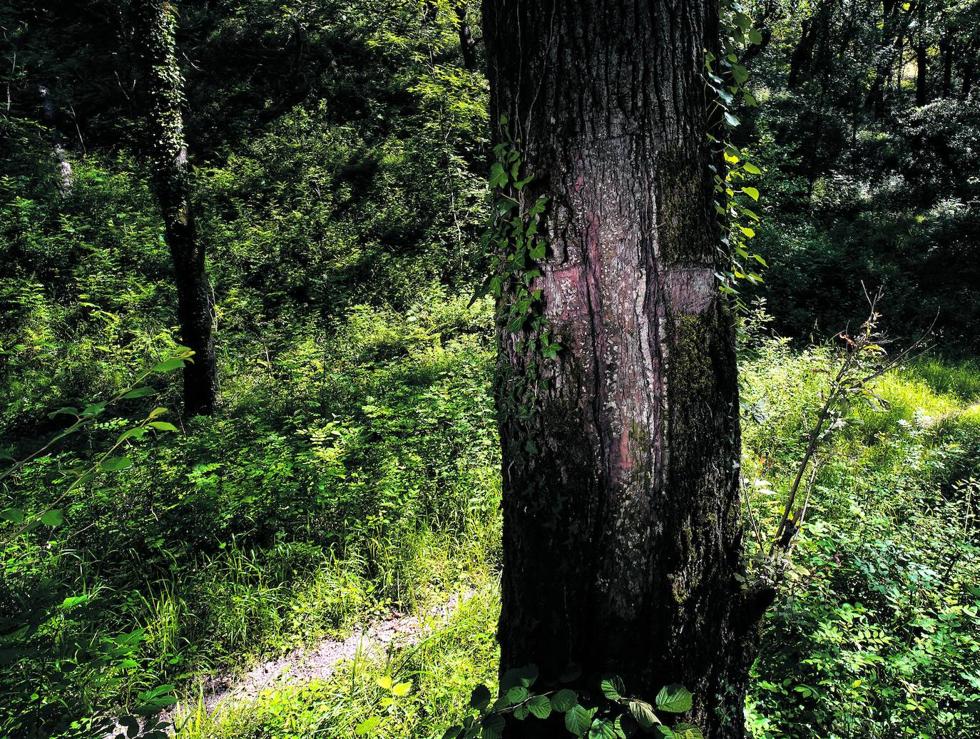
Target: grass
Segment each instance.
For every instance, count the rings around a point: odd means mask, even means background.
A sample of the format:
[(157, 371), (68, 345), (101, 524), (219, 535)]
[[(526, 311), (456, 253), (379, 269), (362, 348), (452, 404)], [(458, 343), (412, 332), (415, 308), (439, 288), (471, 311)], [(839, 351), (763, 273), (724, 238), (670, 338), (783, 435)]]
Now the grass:
[[(355, 309), (327, 343), (300, 332), (251, 373), (244, 356), (224, 391), (232, 401), (222, 415), (165, 444), (135, 451), (133, 471), (86, 488), (65, 530), (5, 552), (7, 584), (48, 618), (30, 643), (46, 660), (27, 657), (2, 675), (20, 713), (3, 726), (31, 720), (137, 707), (153, 687), (172, 683), (182, 703), (180, 737), (351, 737), (362, 722), (377, 717), (371, 737), (434, 737), (462, 711), (475, 684), (493, 682), (500, 542), (498, 458), (489, 388), (493, 356), (485, 307), (435, 293), (409, 312)], [(880, 403), (854, 405), (824, 453), (808, 527), (802, 536), (786, 590), (766, 621), (763, 657), (754, 669), (749, 716), (753, 737), (898, 736), (895, 721), (970, 733), (975, 725), (964, 705), (980, 697), (963, 675), (979, 677), (980, 650), (970, 578), (980, 577), (980, 555), (969, 532), (971, 477), (980, 474), (980, 384), (975, 363), (926, 358), (877, 382)], [(743, 465), (756, 513), (772, 523), (806, 442), (834, 357), (828, 347), (799, 351), (778, 340), (764, 340), (745, 353), (742, 361)], [(203, 675), (238, 674), (263, 659), (328, 638), (340, 638), (393, 610), (424, 615), (456, 593), (473, 589), (479, 593), (418, 646), (383, 655), (362, 654), (327, 680), (269, 690), (256, 700), (209, 715), (197, 700)], [(41, 502), (56, 459), (28, 468), (17, 484)], [(412, 685), (407, 695), (394, 695), (384, 677)], [(51, 654), (78, 666), (63, 675), (55, 668)], [(82, 593), (86, 602), (64, 609), (60, 599)]]
[[(370, 735), (380, 737), (436, 737), (461, 714), (476, 683), (491, 684), (495, 678), (497, 653), (492, 634), (500, 603), (495, 583), (484, 582), (473, 597), (462, 602), (447, 623), (427, 632), (421, 643), (379, 655), (365, 652), (343, 665), (328, 679), (266, 691), (253, 701), (231, 705), (208, 715), (201, 699), (179, 713), (175, 721), (180, 739), (229, 739), (251, 735), (280, 739), (319, 736), (339, 739), (353, 736), (359, 725), (375, 716), (378, 720)], [(384, 678), (391, 678), (392, 684), (409, 683), (405, 696), (389, 689)]]
[[(951, 457), (970, 454), (962, 445), (980, 437), (980, 421), (971, 410), (980, 392), (971, 363), (953, 364), (929, 357), (880, 380), (874, 389), (884, 405), (854, 405), (819, 486), (811, 532), (790, 577), (790, 589), (767, 622), (766, 649), (785, 650), (786, 644), (776, 645), (798, 609), (814, 599), (844, 598), (852, 583), (839, 595), (814, 573), (823, 570), (818, 558), (832, 540), (834, 549), (848, 556), (844, 541), (877, 531), (879, 548), (856, 553), (843, 570), (886, 561), (898, 551), (909, 551), (906, 575), (945, 557), (948, 552), (935, 539), (950, 535), (944, 519), (964, 511), (958, 502), (928, 502), (928, 491), (959, 476), (947, 463)], [(369, 735), (380, 737), (434, 737), (461, 712), (475, 684), (493, 684), (495, 655), (492, 637), (497, 609), (496, 590), (486, 588), (419, 648), (392, 654), (383, 659), (362, 657), (327, 681), (269, 691), (257, 700), (210, 716), (199, 710), (191, 714), (179, 737), (348, 737), (372, 715), (383, 719)], [(806, 726), (823, 722), (828, 736), (853, 736), (852, 731), (885, 737), (899, 730), (881, 715), (889, 701), (871, 697), (860, 676), (881, 660), (915, 659), (937, 671), (924, 676), (905, 668), (903, 680), (949, 675), (954, 663), (937, 658), (944, 650), (924, 644), (902, 647), (889, 630), (920, 621), (936, 605), (927, 598), (906, 613), (898, 612), (883, 624), (872, 603), (841, 610), (839, 600), (820, 604), (828, 613), (815, 625), (814, 654), (805, 655), (802, 675), (784, 671), (782, 682), (772, 680), (764, 659), (753, 686), (748, 717), (755, 737), (816, 736)], [(746, 421), (746, 457), (765, 458), (773, 487), (785, 486), (831, 360), (825, 350), (797, 353), (775, 342), (742, 366), (749, 403), (765, 401), (766, 414)], [(838, 698), (825, 688), (804, 685), (805, 676), (829, 667), (819, 654), (831, 645), (851, 679), (835, 673), (835, 680), (851, 689)], [(896, 716), (912, 725), (919, 710), (930, 711), (949, 723), (963, 719), (926, 701), (909, 710), (909, 697)], [(821, 698), (865, 706), (848, 719), (820, 716)], [(387, 675), (412, 683), (411, 695), (393, 699), (377, 681)], [(962, 599), (964, 591), (953, 583), (951, 589), (928, 579), (919, 584), (949, 603)], [(971, 644), (975, 628), (953, 618), (945, 612), (961, 644)], [(850, 646), (834, 636), (843, 625), (865, 630)], [(906, 485), (908, 496), (891, 489), (875, 506), (867, 498), (889, 487)], [(961, 555), (976, 569), (976, 559), (963, 539)], [(910, 496), (916, 505), (914, 510), (893, 507)], [(886, 679), (878, 683), (864, 678), (875, 689), (889, 690)], [(838, 542), (829, 530), (840, 527)], [(810, 718), (799, 720), (801, 709)]]

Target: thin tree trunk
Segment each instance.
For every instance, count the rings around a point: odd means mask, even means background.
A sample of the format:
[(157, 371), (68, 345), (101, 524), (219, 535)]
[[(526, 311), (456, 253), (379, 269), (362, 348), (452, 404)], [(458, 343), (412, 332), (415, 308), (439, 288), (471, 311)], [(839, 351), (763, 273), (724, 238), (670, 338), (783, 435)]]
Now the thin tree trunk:
[(943, 34), (939, 43), (942, 66), (941, 95), (944, 99), (951, 95), (952, 85), (952, 52), (948, 28)]
[(61, 195), (67, 197), (71, 193), (73, 186), (73, 169), (63, 144), (62, 138), (58, 125), (58, 111), (47, 84), (38, 85), (38, 94), (41, 100), (41, 108), (42, 118), (49, 128), (52, 144), (53, 155), (57, 165), (57, 174), (58, 188)]
[(788, 86), (793, 89), (799, 85), (804, 75), (809, 69), (810, 61), (815, 41), (815, 34), (813, 30), (813, 22), (812, 18), (802, 19), (800, 37), (791, 55), (788, 79)]
[(463, 59), (464, 68), (472, 71), (476, 69), (476, 42), (472, 35), (472, 31), (468, 21), (467, 12), (467, 0), (463, 0), (455, 4), (455, 9), (461, 54)]
[(916, 106), (925, 106), (928, 102), (928, 74), (927, 49), (924, 43), (920, 39), (920, 43), (915, 47), (916, 67)]
[(181, 109), (183, 102), (183, 80), (177, 61), (175, 42), (176, 24), (176, 7), (168, 0), (137, 0), (134, 5), (142, 44), (147, 103), (147, 131), (151, 149), (154, 188), (163, 216), (166, 241), (171, 254), (178, 296), (178, 311), (182, 342), (194, 352), (193, 362), (184, 367), (184, 413), (189, 416), (212, 413), (216, 402), (216, 365), (213, 332), (214, 314), (211, 290), (206, 271), (204, 248), (197, 239), (190, 190), (191, 165), (188, 160)]
[[(744, 736), (742, 713), (750, 655), (745, 638), (762, 609), (748, 607), (739, 586), (741, 532), (737, 478), (739, 430), (732, 318), (715, 281), (720, 233), (714, 209), (703, 49), (717, 46), (717, 6), (706, 0), (676, 6), (660, 0), (627, 5), (599, 0), (484, 0), (483, 14), (491, 90), (491, 121), (505, 115), (530, 175), (530, 197), (548, 196), (548, 255), (538, 264), (547, 330), (564, 346), (553, 360), (540, 356), (533, 327), (512, 332), (503, 319), (511, 294), (498, 303), (499, 360), (495, 389), (503, 456), (504, 562), (502, 611), (499, 629), (502, 668), (536, 663), (544, 685), (554, 684), (571, 664), (582, 668), (580, 683), (594, 686), (599, 672), (616, 672), (636, 694), (651, 696), (666, 683), (681, 682), (697, 696), (693, 717), (709, 739)], [(511, 737), (568, 736), (563, 726), (527, 721), (508, 729)]]

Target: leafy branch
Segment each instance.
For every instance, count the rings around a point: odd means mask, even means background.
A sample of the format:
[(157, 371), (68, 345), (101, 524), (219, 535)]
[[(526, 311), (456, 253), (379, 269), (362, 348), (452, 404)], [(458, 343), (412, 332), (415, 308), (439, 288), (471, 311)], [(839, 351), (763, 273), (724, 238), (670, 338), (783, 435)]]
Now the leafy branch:
[[(22, 509), (11, 507), (0, 512), (0, 518), (19, 526), (3, 540), (4, 546), (23, 534), (41, 525), (53, 528), (62, 524), (65, 518), (59, 507), (76, 489), (100, 472), (114, 473), (130, 468), (134, 464), (129, 457), (117, 454), (119, 450), (152, 432), (175, 432), (179, 429), (171, 423), (160, 419), (167, 411), (166, 407), (156, 406), (142, 419), (121, 433), (110, 447), (96, 456), (92, 462), (76, 470), (74, 479), (43, 511), (30, 515)], [(182, 347), (178, 352), (137, 375), (131, 384), (106, 400), (87, 404), (80, 410), (72, 406), (62, 407), (48, 415), (52, 418), (70, 414), (75, 420), (67, 427), (56, 434), (46, 443), (0, 472), (0, 483), (6, 488), (6, 481), (30, 463), (51, 452), (59, 443), (93, 425), (109, 407), (121, 401), (143, 398), (155, 394), (154, 388), (144, 385), (150, 378), (182, 368), (187, 361), (192, 361), (193, 351)]]

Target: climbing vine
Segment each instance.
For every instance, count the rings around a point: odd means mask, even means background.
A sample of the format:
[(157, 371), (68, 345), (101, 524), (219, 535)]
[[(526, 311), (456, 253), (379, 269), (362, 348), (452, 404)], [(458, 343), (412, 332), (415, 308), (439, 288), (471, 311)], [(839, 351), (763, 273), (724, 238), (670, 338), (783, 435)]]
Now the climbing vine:
[(720, 120), (719, 136), (709, 134), (709, 139), (720, 153), (719, 166), (714, 168), (715, 208), (725, 226), (720, 245), (723, 268), (718, 274), (722, 291), (733, 296), (737, 306), (743, 307), (737, 286), (741, 280), (755, 285), (763, 281), (757, 269), (768, 266), (762, 256), (750, 248), (750, 240), (756, 236), (755, 227), (762, 219), (749, 204), (759, 201), (760, 191), (747, 183), (762, 174), (762, 170), (750, 161), (746, 149), (733, 144), (728, 133), (741, 125), (734, 112), (739, 103), (754, 108), (759, 102), (745, 85), (750, 73), (739, 61), (741, 55), (749, 46), (761, 43), (764, 38), (738, 0), (723, 0), (721, 11), (721, 45), (719, 54), (706, 51), (706, 82), (712, 93), (712, 113)]
[(554, 359), (561, 348), (551, 335), (543, 311), (542, 289), (535, 286), (535, 280), (541, 276), (539, 265), (547, 254), (547, 243), (541, 228), (548, 201), (545, 195), (534, 196), (528, 187), (535, 175), (526, 171), (522, 156), (508, 128), (508, 117), (502, 116), (499, 123), (504, 139), (494, 147), (495, 160), (491, 167), (489, 182), (493, 198), (491, 223), (484, 237), (484, 249), (491, 254), (490, 274), (480, 294), (490, 294), (497, 300), (498, 319), (506, 330), (512, 333), (525, 332), (519, 350), (533, 349), (535, 354), (547, 359)]

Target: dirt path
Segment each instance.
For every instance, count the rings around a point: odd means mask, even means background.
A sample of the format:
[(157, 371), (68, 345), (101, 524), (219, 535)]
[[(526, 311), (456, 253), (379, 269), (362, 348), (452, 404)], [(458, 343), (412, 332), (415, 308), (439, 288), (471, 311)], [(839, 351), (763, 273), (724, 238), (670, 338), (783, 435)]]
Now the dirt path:
[[(224, 707), (254, 700), (265, 690), (281, 686), (300, 685), (313, 680), (329, 678), (341, 663), (359, 654), (378, 656), (388, 648), (411, 646), (419, 642), (431, 629), (428, 620), (443, 622), (455, 612), (461, 603), (470, 599), (475, 594), (471, 591), (455, 595), (446, 602), (431, 610), (424, 617), (395, 614), (356, 630), (352, 635), (342, 640), (325, 640), (310, 649), (296, 649), (279, 658), (262, 662), (241, 676), (227, 674), (209, 678), (204, 685), (203, 698), (204, 706), (209, 714), (219, 711)], [(188, 704), (179, 701), (174, 707), (149, 722), (162, 721), (172, 726), (169, 731), (173, 734), (172, 722)], [(118, 726), (104, 738), (112, 739), (120, 733), (125, 734), (125, 728)]]

